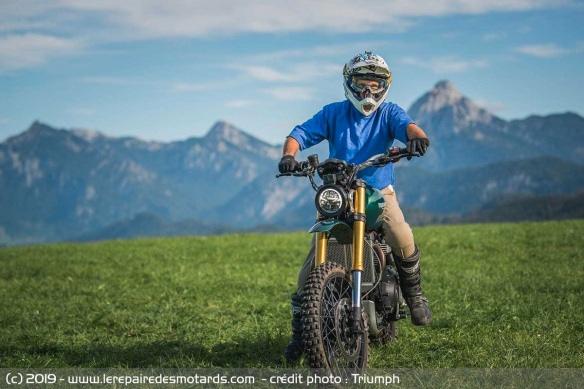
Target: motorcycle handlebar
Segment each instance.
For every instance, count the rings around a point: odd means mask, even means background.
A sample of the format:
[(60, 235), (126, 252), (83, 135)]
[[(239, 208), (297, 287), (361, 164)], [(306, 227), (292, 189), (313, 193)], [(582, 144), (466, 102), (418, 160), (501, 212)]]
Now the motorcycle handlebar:
[(407, 157), (420, 157), (420, 154), (416, 153), (411, 153), (405, 148), (391, 147), (385, 154), (384, 152), (384, 157), (392, 159), (396, 159), (396, 161), (402, 158)]
[[(420, 157), (419, 153), (411, 153), (405, 148), (392, 147), (385, 153), (374, 156), (368, 160), (357, 166), (364, 168), (368, 166), (381, 166), (390, 163), (395, 163), (404, 158)], [(305, 176), (309, 168), (312, 166), (316, 168), (314, 159), (311, 164), (311, 155), (307, 160), (298, 162), (292, 172), (279, 174), (275, 177), (288, 176)]]
[(308, 161), (299, 161), (291, 172), (281, 173), (275, 176), (278, 178), (284, 176), (302, 176), (306, 175), (302, 173), (306, 172), (305, 171), (310, 165)]

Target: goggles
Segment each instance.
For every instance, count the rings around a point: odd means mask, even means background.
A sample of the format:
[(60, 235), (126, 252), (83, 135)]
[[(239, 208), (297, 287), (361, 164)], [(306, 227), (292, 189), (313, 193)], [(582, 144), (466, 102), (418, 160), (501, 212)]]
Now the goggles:
[(368, 76), (370, 77), (356, 76), (352, 76), (348, 85), (354, 92), (359, 94), (368, 93), (375, 95), (378, 95), (384, 92), (387, 87), (387, 81), (383, 79), (376, 77)]

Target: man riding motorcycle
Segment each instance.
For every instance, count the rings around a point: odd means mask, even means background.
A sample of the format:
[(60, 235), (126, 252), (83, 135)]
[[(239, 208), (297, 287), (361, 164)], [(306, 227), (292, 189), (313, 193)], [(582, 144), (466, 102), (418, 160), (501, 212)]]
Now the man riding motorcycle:
[[(293, 171), (297, 163), (295, 156), (297, 152), (315, 145), (326, 139), (329, 143), (330, 158), (335, 158), (358, 164), (377, 154), (387, 151), (395, 139), (405, 143), (409, 152), (424, 155), (430, 143), (425, 133), (398, 105), (384, 101), (389, 91), (392, 75), (388, 66), (383, 58), (370, 52), (365, 52), (354, 57), (344, 65), (343, 74), (346, 100), (327, 105), (310, 119), (294, 128), (285, 141), (282, 157), (278, 167), (281, 174)], [(369, 168), (360, 172), (359, 177), (364, 179), (371, 186), (381, 190), (385, 200), (382, 229), (385, 241), (392, 249), (404, 298), (410, 309), (413, 325), (425, 325), (431, 323), (431, 312), (421, 287), (420, 274), (420, 251), (415, 243), (412, 231), (399, 206), (393, 186), (394, 182), (393, 163), (381, 168)], [(299, 273), (297, 291), (291, 296), (292, 318), (292, 338), (282, 354), (289, 363), (299, 360), (303, 353), (301, 314), (301, 294), (314, 263), (315, 245), (314, 241)]]

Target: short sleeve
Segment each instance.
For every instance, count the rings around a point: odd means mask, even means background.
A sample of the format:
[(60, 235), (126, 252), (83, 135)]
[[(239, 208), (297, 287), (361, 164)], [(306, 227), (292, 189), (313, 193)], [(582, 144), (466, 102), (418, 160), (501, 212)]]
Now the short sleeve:
[(301, 150), (304, 150), (321, 142), (328, 138), (328, 128), (326, 118), (325, 109), (323, 109), (301, 125), (296, 126), (292, 131), (289, 136), (292, 137), (298, 141)]
[(390, 112), (389, 125), (390, 123), (390, 130), (394, 138), (400, 141), (405, 144), (407, 143), (407, 132), (406, 132), (408, 125), (414, 122), (410, 116), (399, 106), (394, 104)]

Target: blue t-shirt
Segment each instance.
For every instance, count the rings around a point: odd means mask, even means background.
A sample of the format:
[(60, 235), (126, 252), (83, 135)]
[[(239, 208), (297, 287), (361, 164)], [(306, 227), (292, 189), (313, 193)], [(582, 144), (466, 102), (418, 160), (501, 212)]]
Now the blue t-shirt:
[[(358, 164), (377, 154), (387, 151), (395, 139), (407, 144), (406, 127), (414, 121), (397, 104), (383, 102), (370, 116), (365, 116), (354, 107), (349, 100), (328, 104), (313, 117), (301, 125), (295, 127), (289, 135), (298, 141), (302, 150), (315, 145), (326, 139), (329, 143), (330, 158), (336, 158), (344, 160), (350, 163)], [(375, 188), (381, 189), (394, 184), (394, 172), (393, 163), (381, 168), (368, 168), (361, 171), (358, 176)]]

